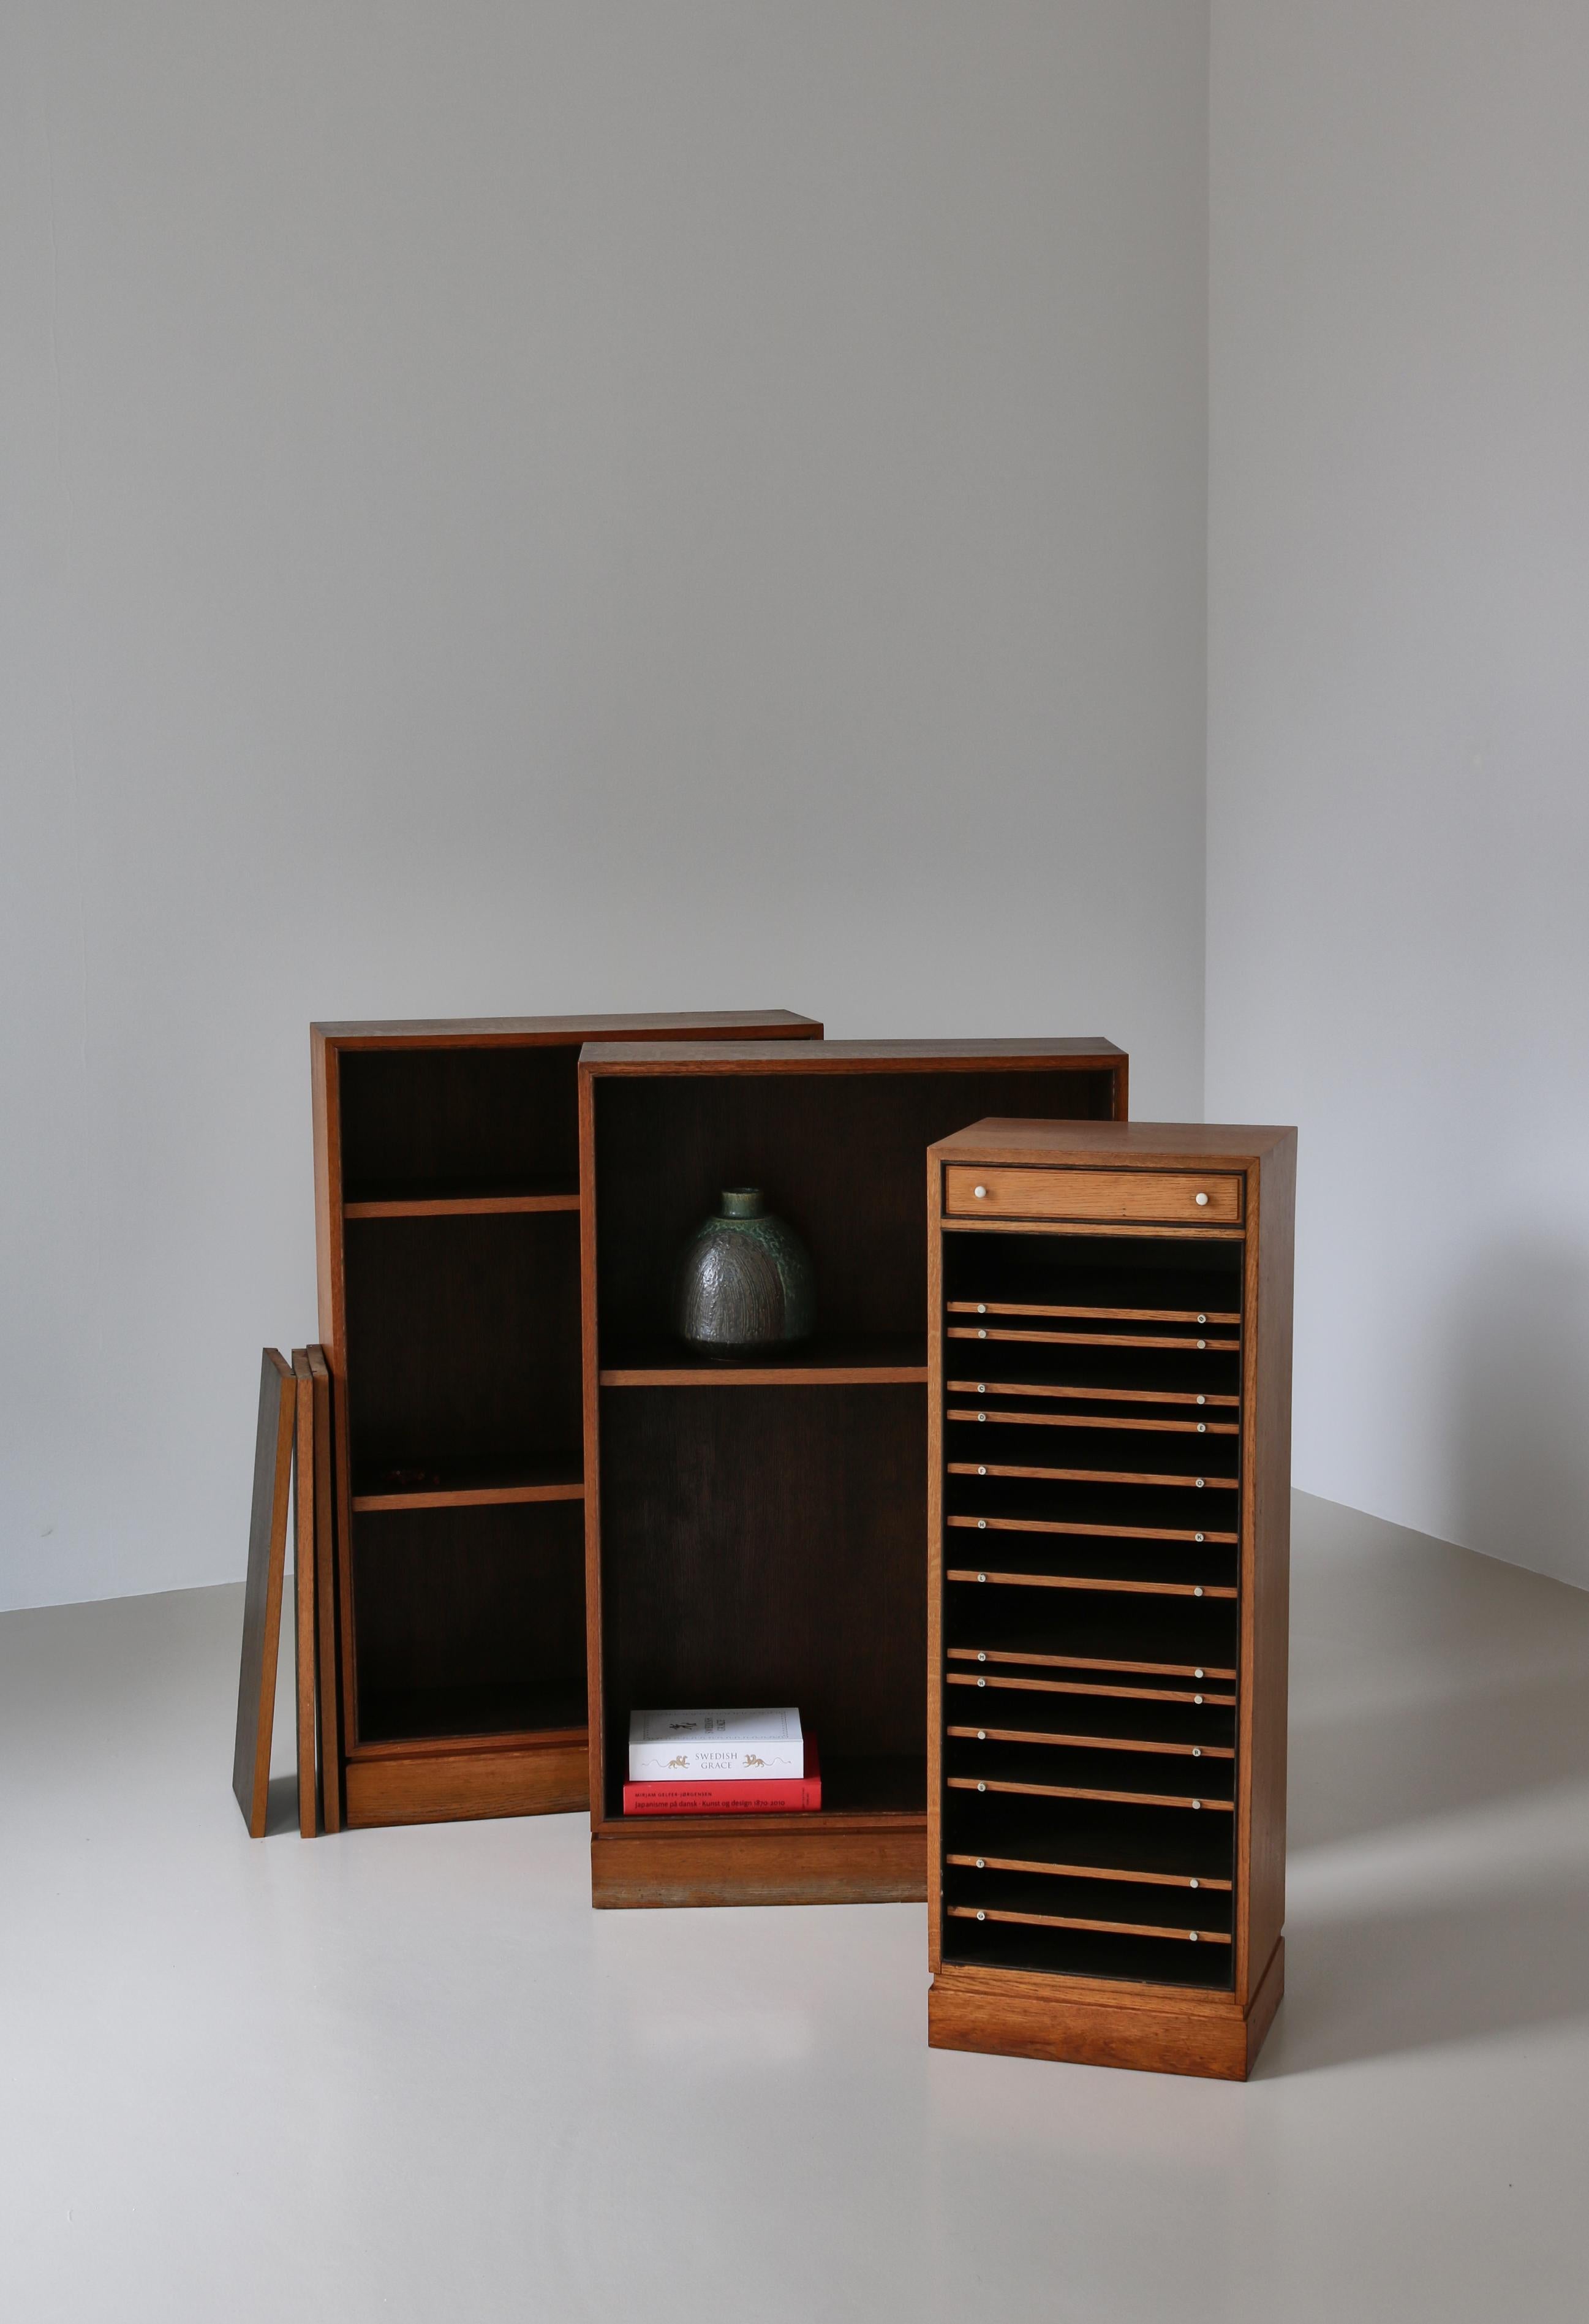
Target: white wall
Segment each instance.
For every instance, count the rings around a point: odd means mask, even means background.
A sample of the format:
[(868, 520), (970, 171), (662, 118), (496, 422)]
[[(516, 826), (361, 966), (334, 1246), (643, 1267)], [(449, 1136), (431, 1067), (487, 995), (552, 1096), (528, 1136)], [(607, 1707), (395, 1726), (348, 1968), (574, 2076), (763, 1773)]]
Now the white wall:
[(41, 0), (5, 10), (0, 38), (0, 295), (11, 328), (0, 377), (10, 669), (0, 689), (6, 1116), (0, 1604), (171, 1587), (241, 1570), (258, 1347), (314, 1332), (307, 1036), (310, 1017), (780, 1004), (823, 1015), (838, 1035), (1106, 1031), (1134, 1051), (1137, 1111), (1200, 1110), (1207, 9), (1202, 0)]
[(1484, 1551), (1589, 1584), (1589, 8), (1571, 0), (1216, 0), (1213, 7), (1208, 1111), (1300, 1123), (1297, 1481), (1314, 1491)]

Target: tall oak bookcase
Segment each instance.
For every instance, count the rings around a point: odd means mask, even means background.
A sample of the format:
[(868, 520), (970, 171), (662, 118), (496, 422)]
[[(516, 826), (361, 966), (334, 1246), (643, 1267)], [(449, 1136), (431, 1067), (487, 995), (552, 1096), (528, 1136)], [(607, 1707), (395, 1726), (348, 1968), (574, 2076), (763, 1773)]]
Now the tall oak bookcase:
[(317, 1024), (312, 1029), (319, 1327), (332, 1377), (335, 1456), (335, 1636), (321, 1642), (319, 1677), (326, 1829), (583, 1808), (587, 1795), (582, 1503), (580, 1229), (576, 1064), (584, 1041), (627, 1036), (694, 1045), (754, 1035), (776, 1048), (821, 1037), (821, 1025), (786, 1011)]
[(938, 2046), (1245, 2079), (1282, 1992), (1294, 1130), (1200, 1125), (1044, 1122), (988, 1119), (933, 1146), (928, 1162), (931, 1305), (929, 1566), (930, 2041)]
[[(580, 1063), (580, 1193), (584, 1208), (584, 1463), (593, 1901), (603, 1906), (919, 1899), (926, 1894), (926, 1579), (922, 1550), (927, 1497), (927, 1309), (923, 1157), (929, 1142), (983, 1111), (1115, 1121), (1126, 1113), (1126, 1057), (1107, 1041), (817, 1042), (590, 1047)], [(822, 1756), (823, 1807), (810, 1814), (625, 1819), (620, 1797), (632, 1709), (796, 1704)], [(695, 1356), (671, 1334), (669, 1289), (679, 1250), (726, 1187), (755, 1184), (805, 1240), (815, 1262), (819, 1332), (807, 1345), (741, 1363)]]

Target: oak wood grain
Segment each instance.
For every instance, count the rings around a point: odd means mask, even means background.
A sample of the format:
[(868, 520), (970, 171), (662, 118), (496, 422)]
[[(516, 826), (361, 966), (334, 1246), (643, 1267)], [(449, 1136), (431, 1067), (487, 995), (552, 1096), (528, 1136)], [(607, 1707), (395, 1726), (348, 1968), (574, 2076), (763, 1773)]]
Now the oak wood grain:
[(294, 1503), (295, 1507), (294, 1615), (298, 1802), (300, 1837), (317, 1837), (320, 1825), (317, 1756), (316, 1670), (317, 1537), (315, 1382), (308, 1349), (296, 1349), (291, 1357), (295, 1388)]
[(296, 1416), (296, 1388), (293, 1370), (277, 1350), (266, 1348), (262, 1356), (232, 1786), (252, 1838), (265, 1835)]

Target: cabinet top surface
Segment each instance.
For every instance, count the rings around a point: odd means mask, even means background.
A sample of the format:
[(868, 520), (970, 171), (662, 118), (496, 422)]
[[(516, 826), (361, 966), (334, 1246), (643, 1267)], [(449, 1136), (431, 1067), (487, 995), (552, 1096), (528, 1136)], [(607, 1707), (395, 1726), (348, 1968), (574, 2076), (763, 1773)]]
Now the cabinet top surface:
[(1125, 1052), (1100, 1037), (1063, 1037), (1025, 1039), (881, 1041), (811, 1039), (792, 1047), (763, 1040), (726, 1041), (705, 1044), (601, 1041), (585, 1048), (580, 1068), (583, 1074), (657, 1074), (746, 1072), (842, 1073), (871, 1069), (907, 1071), (913, 1067), (952, 1070), (990, 1064), (1015, 1067), (1066, 1064), (1103, 1068), (1125, 1060)]
[(772, 1039), (799, 1036), (807, 1028), (821, 1029), (819, 1021), (786, 1010), (684, 1012), (642, 1012), (629, 1014), (314, 1022), (311, 1035), (343, 1047), (506, 1046), (539, 1043), (570, 1045), (609, 1036), (682, 1035), (729, 1027)]
[(1234, 1166), (1257, 1161), (1296, 1142), (1296, 1130), (1287, 1126), (992, 1119), (982, 1120), (935, 1143), (928, 1151), (943, 1164), (1006, 1162), (1015, 1164), (1147, 1167), (1171, 1162)]

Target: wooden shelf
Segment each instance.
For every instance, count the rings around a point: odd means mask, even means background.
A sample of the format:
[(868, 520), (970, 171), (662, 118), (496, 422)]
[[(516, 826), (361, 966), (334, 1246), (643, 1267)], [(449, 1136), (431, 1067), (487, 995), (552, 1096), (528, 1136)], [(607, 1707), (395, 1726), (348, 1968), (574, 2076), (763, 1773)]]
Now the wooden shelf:
[[(1196, 1545), (1217, 1544), (1235, 1546), (1238, 1537), (1227, 1500), (1199, 1498), (1195, 1509), (1168, 1506), (1161, 1512), (1143, 1499), (1129, 1499), (1124, 1487), (1076, 1486), (1068, 1500), (1075, 1514), (1061, 1518), (1038, 1516), (1036, 1496), (1016, 1503), (1013, 1488), (1002, 1505), (991, 1499), (991, 1489), (1005, 1480), (988, 1479), (988, 1516), (954, 1512), (945, 1520), (951, 1529), (1062, 1536), (1086, 1535), (1096, 1538), (1155, 1540)], [(1154, 1487), (1142, 1490), (1164, 1493), (1168, 1500), (1172, 1489)], [(1182, 1492), (1181, 1504), (1192, 1497)], [(1111, 1489), (1117, 1498), (1105, 1498)]]
[(1051, 1668), (1040, 1676), (980, 1662), (976, 1671), (954, 1668), (955, 1655), (966, 1656), (968, 1649), (950, 1648), (951, 1667), (945, 1674), (945, 1685), (993, 1698), (1014, 1692), (1052, 1695), (1116, 1698), (1151, 1702), (1182, 1702), (1195, 1706), (1234, 1706), (1235, 1693), (1201, 1675), (1195, 1682), (1188, 1675), (1171, 1677), (1142, 1672), (1110, 1671), (1086, 1665), (1059, 1673)]
[(927, 1378), (925, 1336), (914, 1334), (828, 1334), (761, 1361), (699, 1355), (677, 1343), (619, 1350), (611, 1367), (603, 1367), (598, 1375), (601, 1388), (848, 1387), (924, 1385)]
[(1033, 1350), (977, 1345), (973, 1367), (972, 1350), (958, 1342), (945, 1350), (946, 1387), (954, 1392), (1006, 1397), (1089, 1399), (1116, 1404), (1148, 1404), (1235, 1409), (1239, 1404), (1237, 1364), (1226, 1357), (1210, 1362), (1194, 1350), (1189, 1357), (1118, 1349), (1070, 1353), (1045, 1366)]
[(961, 1423), (948, 1417), (946, 1473), (959, 1476), (1177, 1488), (1180, 1489), (1233, 1492), (1237, 1489), (1237, 1445), (1234, 1441), (1180, 1436), (1167, 1443), (1163, 1435), (1122, 1435), (1098, 1431), (1043, 1440), (1007, 1426), (997, 1414)]
[(1117, 1432), (1155, 1433), (1227, 1440), (1240, 1437), (1239, 1423), (1234, 1420), (1199, 1420), (1184, 1410), (1154, 1417), (1119, 1414), (1093, 1403), (1077, 1403), (1073, 1409), (1025, 1412), (1002, 1406), (988, 1396), (973, 1403), (946, 1406), (944, 1416), (947, 1422), (1004, 1426)]
[(956, 1740), (949, 1748), (947, 1783), (951, 1788), (1039, 1798), (1051, 1797), (1177, 1808), (1192, 1812), (1233, 1811), (1233, 1766), (1229, 1759), (1194, 1762), (1186, 1757), (993, 1740), (983, 1743)]
[(583, 1499), (581, 1454), (574, 1451), (560, 1458), (517, 1462), (455, 1462), (429, 1464), (420, 1462), (392, 1474), (356, 1479), (351, 1505), (354, 1513), (526, 1505)]
[(1088, 1554), (1077, 1572), (1057, 1573), (1045, 1569), (1023, 1570), (1002, 1550), (996, 1560), (976, 1570), (946, 1563), (943, 1575), (947, 1582), (1049, 1590), (1147, 1595), (1198, 1601), (1235, 1601), (1238, 1594), (1235, 1583), (1184, 1578), (1181, 1562), (1145, 1555), (1120, 1562), (1116, 1572), (1099, 1571), (1104, 1563), (1100, 1554)]
[(979, 1860), (988, 1867), (1046, 1877), (1103, 1878), (1183, 1888), (1194, 1884), (1227, 1893), (1233, 1889), (1232, 1827), (1223, 1817), (1184, 1809), (1122, 1811), (1112, 1805), (1070, 1801), (1053, 1808), (1036, 1822), (1020, 1802), (994, 1794), (960, 1792), (950, 1803), (945, 1829), (945, 1863), (975, 1867)]
[(946, 1860), (949, 1901), (945, 1909), (950, 1914), (1179, 1940), (1230, 1944), (1231, 1895), (1228, 1885), (1220, 1888), (1122, 1882), (1102, 1874), (1071, 1877), (1047, 1870), (1036, 1874), (954, 1857)]
[(1227, 1611), (1186, 1604), (1174, 1609), (1123, 1608), (1106, 1598), (1069, 1601), (1059, 1607), (1023, 1588), (1009, 1595), (989, 1584), (965, 1595), (956, 1608), (953, 1641), (947, 1648), (948, 1664), (985, 1662), (987, 1667), (1027, 1666), (1045, 1670), (1156, 1674), (1167, 1679), (1228, 1683), (1235, 1681), (1236, 1630)]
[(991, 1323), (985, 1325), (951, 1325), (945, 1334), (950, 1341), (1004, 1345), (1015, 1343), (1033, 1349), (1088, 1348), (1174, 1351), (1194, 1355), (1239, 1352), (1239, 1340), (1221, 1335), (1217, 1327), (1208, 1326), (1204, 1335), (1196, 1335), (1196, 1326), (1179, 1335), (1134, 1332), (1048, 1332)]
[(361, 1698), (360, 1746), (489, 1738), (501, 1748), (540, 1734), (564, 1738), (585, 1733), (585, 1705), (583, 1686), (550, 1681), (538, 1685), (510, 1683), (365, 1690)]
[(581, 1208), (576, 1183), (525, 1189), (423, 1188), (382, 1190), (344, 1201), (342, 1216), (349, 1221), (575, 1213)]

